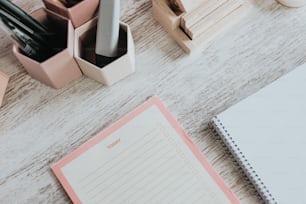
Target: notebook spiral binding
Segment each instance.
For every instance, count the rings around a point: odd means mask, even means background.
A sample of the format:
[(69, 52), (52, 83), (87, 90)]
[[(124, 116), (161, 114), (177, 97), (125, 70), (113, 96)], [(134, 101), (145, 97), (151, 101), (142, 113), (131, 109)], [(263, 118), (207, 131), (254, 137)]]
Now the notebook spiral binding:
[(235, 142), (222, 123), (218, 118), (219, 117), (214, 117), (212, 120), (212, 125), (213, 127), (221, 137), (221, 138), (234, 157), (250, 180), (255, 187), (256, 189), (267, 204), (277, 204), (277, 202), (263, 182), (251, 165), (247, 159), (240, 150), (238, 146)]

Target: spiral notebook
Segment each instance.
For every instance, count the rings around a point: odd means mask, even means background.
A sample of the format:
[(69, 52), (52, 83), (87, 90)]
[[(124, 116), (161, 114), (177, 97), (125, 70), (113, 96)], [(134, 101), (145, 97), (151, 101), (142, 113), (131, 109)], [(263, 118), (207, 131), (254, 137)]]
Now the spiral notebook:
[(214, 118), (212, 124), (258, 191), (266, 203), (293, 204), (306, 204), (306, 65), (303, 65), (251, 96), (220, 114)]
[(96, 136), (52, 166), (53, 171), (74, 203), (102, 204), (100, 203), (111, 204), (124, 203), (129, 204), (184, 203), (197, 204), (239, 204), (238, 200), (207, 161), (157, 97), (153, 97), (135, 110)]

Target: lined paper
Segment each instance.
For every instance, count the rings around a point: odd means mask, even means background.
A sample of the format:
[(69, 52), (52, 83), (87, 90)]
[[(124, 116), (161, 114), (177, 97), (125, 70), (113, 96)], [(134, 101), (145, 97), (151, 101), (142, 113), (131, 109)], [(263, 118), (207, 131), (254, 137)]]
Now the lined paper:
[(82, 203), (98, 204), (105, 203), (134, 203), (212, 203), (216, 204), (231, 203), (227, 197), (197, 159), (183, 140), (156, 106), (152, 106), (125, 125), (103, 140), (73, 160), (61, 169), (63, 174), (79, 198)]

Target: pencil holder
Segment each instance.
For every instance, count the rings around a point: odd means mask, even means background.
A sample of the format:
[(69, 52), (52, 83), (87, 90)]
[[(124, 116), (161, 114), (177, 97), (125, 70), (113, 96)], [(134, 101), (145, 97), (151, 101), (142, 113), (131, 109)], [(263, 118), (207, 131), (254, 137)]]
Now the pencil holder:
[(6, 90), (9, 79), (9, 77), (7, 75), (0, 71), (0, 108), (2, 105), (3, 100)]
[(60, 33), (60, 37), (63, 39), (57, 39), (61, 42), (60, 45), (60, 51), (46, 60), (42, 62), (38, 62), (24, 55), (20, 50), (17, 45), (13, 45), (13, 52), (17, 58), (24, 67), (28, 74), (34, 78), (47, 85), (57, 89), (62, 87), (74, 80), (82, 76), (82, 74), (73, 56), (73, 50), (74, 30), (72, 25), (70, 21), (52, 12), (45, 9), (40, 9), (31, 14), (33, 17), (43, 24), (50, 28), (52, 31)]
[(97, 18), (96, 18), (76, 29), (75, 40), (75, 46), (74, 51), (75, 57), (84, 75), (106, 85), (111, 85), (128, 76), (135, 71), (135, 51), (134, 44), (132, 36), (130, 29), (128, 25), (121, 22), (120, 27), (119, 56), (116, 60), (102, 68), (95, 66), (95, 46), (97, 23)]
[(43, 0), (43, 2), (47, 9), (52, 11), (65, 17), (71, 20), (74, 27), (75, 28), (77, 28), (91, 19), (97, 14), (99, 4), (99, 0), (83, 0), (77, 4), (69, 8), (66, 7), (61, 3), (57, 0)]

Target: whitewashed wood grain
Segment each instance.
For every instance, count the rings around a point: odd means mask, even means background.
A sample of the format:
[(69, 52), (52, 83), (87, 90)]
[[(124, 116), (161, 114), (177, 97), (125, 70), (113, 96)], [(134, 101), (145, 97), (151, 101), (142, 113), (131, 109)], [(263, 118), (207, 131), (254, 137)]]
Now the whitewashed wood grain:
[[(289, 9), (271, 0), (253, 0), (254, 9), (241, 22), (223, 35), (219, 36), (209, 45), (205, 46), (197, 53), (191, 56), (186, 55), (152, 17), (151, 0), (123, 0), (122, 5), (122, 20), (130, 24), (136, 45), (136, 55), (137, 72), (132, 76), (111, 87), (105, 87), (85, 77), (74, 82), (60, 90), (54, 90), (30, 78), (24, 71), (10, 51), (10, 41), (0, 32), (0, 69), (12, 76), (3, 106), (0, 111), (0, 203), (70, 203), (69, 199), (50, 170), (50, 165), (75, 149), (99, 132), (132, 110), (153, 95), (158, 95), (186, 130), (196, 144), (240, 200), (244, 203), (262, 203), (255, 191), (219, 139), (208, 126), (211, 117), (222, 111), (258, 90), (306, 61), (306, 8)], [(43, 4), (38, 0), (13, 0), (27, 11), (33, 11)]]

